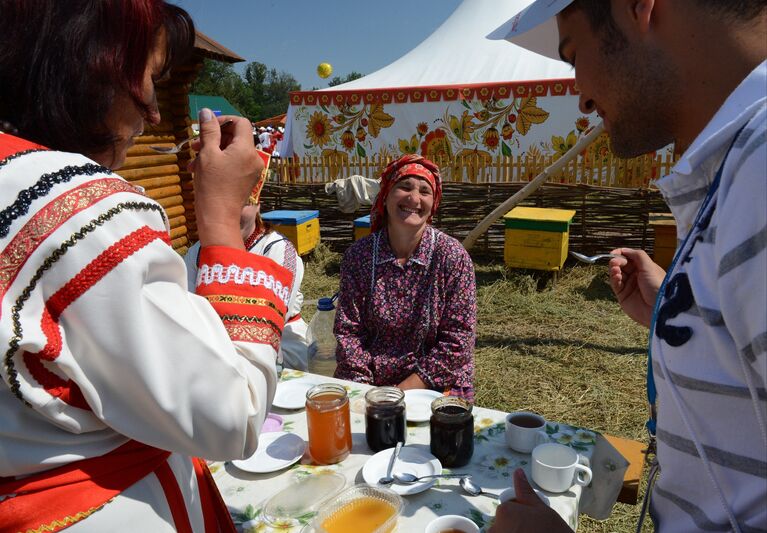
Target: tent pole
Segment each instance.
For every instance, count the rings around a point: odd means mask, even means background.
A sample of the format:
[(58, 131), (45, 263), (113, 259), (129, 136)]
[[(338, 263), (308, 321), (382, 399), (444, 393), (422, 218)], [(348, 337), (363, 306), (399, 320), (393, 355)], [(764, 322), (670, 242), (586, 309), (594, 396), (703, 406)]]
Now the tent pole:
[(552, 175), (562, 170), (562, 168), (591, 144), (604, 130), (604, 126), (601, 121), (592, 130), (582, 137), (578, 141), (569, 151), (544, 170), (529, 183), (505, 201), (488, 215), (473, 229), (469, 233), (462, 243), (466, 250), (471, 250), (478, 237), (488, 230), (493, 223), (534, 192)]

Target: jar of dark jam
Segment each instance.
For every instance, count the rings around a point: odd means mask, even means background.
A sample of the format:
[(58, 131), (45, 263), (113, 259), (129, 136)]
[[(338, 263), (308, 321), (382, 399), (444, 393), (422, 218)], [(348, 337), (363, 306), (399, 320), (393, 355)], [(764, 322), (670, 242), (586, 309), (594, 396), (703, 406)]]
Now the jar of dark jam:
[(466, 465), (471, 459), (474, 449), (474, 421), (471, 404), (462, 398), (451, 396), (445, 396), (434, 400), (431, 405), (432, 415), (430, 421), (430, 449), (432, 454), (439, 459), (444, 467), (458, 467)]
[(397, 442), (404, 442), (406, 435), (406, 418), (404, 398), (404, 392), (396, 387), (387, 386), (370, 389), (365, 395), (366, 405), (366, 437), (369, 447), (375, 452), (395, 446)]

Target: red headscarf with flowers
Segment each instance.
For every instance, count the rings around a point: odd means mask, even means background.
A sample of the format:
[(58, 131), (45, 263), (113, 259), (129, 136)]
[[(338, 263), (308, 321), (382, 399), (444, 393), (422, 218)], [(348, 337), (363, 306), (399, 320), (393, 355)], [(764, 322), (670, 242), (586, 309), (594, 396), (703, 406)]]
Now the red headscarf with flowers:
[(383, 227), (385, 218), (386, 200), (393, 186), (399, 181), (408, 177), (416, 177), (425, 179), (431, 186), (434, 198), (429, 221), (436, 212), (442, 196), (442, 187), (439, 167), (428, 159), (416, 154), (408, 154), (390, 163), (384, 170), (381, 177), (380, 190), (371, 209), (371, 232), (375, 232)]

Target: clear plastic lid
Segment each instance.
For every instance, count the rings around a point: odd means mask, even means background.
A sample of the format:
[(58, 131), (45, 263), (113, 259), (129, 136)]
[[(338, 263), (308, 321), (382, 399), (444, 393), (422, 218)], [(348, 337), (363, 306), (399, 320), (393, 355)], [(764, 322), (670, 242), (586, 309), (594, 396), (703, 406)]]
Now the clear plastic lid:
[(324, 504), (342, 491), (346, 483), (346, 479), (343, 475), (333, 472), (323, 472), (294, 478), (291, 484), (270, 498), (264, 506), (262, 517), (267, 524), (284, 527), (289, 523), (296, 525), (301, 525), (310, 521)]

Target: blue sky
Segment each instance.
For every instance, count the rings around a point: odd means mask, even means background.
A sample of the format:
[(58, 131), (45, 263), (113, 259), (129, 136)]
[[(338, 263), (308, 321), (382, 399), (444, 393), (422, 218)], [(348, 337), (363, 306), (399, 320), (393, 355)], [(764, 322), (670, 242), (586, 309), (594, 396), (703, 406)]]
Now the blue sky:
[(333, 64), (333, 75), (343, 76), (354, 70), (368, 74), (392, 62), (413, 48), (431, 34), (460, 5), (460, 0), (338, 0), (169, 0), (187, 9), (199, 30), (245, 58), (247, 62), (258, 61), (292, 74), (306, 90), (316, 87), (325, 88), (327, 81), (317, 77), (316, 68), (321, 61)]

